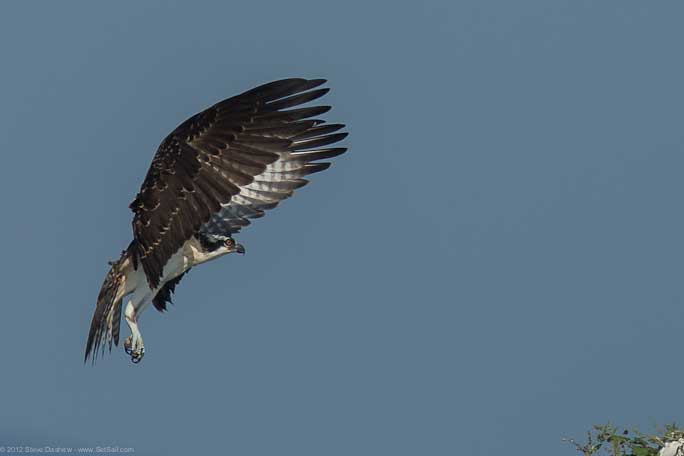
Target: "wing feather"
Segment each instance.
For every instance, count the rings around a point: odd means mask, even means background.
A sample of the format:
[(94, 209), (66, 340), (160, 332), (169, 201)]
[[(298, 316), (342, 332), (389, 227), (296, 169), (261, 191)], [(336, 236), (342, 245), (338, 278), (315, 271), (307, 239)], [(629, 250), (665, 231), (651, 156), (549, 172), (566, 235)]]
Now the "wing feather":
[(141, 264), (152, 289), (158, 288), (165, 263), (183, 244), (199, 231), (209, 234), (230, 234), (249, 224), (248, 219), (258, 218), (308, 182), (302, 176), (328, 168), (329, 163), (311, 163), (317, 160), (331, 158), (344, 152), (345, 148), (315, 149), (335, 143), (345, 138), (347, 133), (334, 133), (345, 126), (338, 124), (327, 125), (321, 120), (312, 118), (330, 111), (330, 106), (297, 107), (324, 96), (330, 89), (320, 87), (326, 80), (293, 78), (268, 83), (222, 101), (184, 121), (161, 142), (140, 190), (130, 206), (134, 213), (133, 224), (134, 240), (129, 250), (133, 255), (135, 264)]
[(175, 292), (175, 288), (181, 280), (190, 270), (187, 270), (182, 274), (175, 278), (169, 281), (162, 286), (153, 299), (152, 302), (154, 306), (158, 311), (163, 312), (167, 309), (167, 303), (172, 304), (172, 296)]

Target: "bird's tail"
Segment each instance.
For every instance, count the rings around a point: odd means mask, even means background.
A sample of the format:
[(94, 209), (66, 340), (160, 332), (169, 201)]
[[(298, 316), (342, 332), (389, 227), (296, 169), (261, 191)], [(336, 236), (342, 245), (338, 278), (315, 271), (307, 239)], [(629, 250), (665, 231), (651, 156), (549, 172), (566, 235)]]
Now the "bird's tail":
[(112, 343), (118, 347), (119, 340), (122, 300), (125, 294), (125, 280), (124, 267), (127, 262), (127, 252), (123, 251), (120, 260), (110, 262), (111, 267), (105, 279), (98, 296), (96, 307), (92, 320), (86, 346), (84, 362), (91, 356), (94, 363), (98, 351), (101, 346), (103, 353), (107, 343), (111, 352)]

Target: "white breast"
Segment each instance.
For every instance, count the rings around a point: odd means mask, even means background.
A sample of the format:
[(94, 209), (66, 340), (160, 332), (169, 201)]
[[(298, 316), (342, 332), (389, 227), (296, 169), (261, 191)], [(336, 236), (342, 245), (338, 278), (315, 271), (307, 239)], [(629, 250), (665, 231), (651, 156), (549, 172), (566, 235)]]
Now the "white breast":
[(164, 283), (177, 277), (189, 269), (192, 265), (192, 260), (188, 255), (187, 248), (184, 247), (180, 249), (173, 255), (171, 257), (164, 267), (161, 283)]
[(164, 267), (162, 276), (159, 287), (160, 288), (167, 282), (177, 277), (185, 272), (190, 268), (197, 265), (214, 259), (229, 253), (228, 248), (222, 247), (211, 252), (204, 252), (197, 238), (193, 237), (188, 241), (174, 254), (171, 257)]

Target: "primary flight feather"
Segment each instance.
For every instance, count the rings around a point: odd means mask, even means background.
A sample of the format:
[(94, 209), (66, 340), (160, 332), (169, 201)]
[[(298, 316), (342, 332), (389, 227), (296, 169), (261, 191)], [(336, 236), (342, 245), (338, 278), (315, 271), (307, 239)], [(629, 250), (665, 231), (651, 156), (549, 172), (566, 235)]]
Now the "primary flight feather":
[(123, 300), (127, 297), (124, 316), (132, 334), (124, 342), (124, 349), (134, 363), (141, 361), (145, 351), (138, 321), (141, 313), (150, 302), (159, 310), (164, 310), (177, 284), (191, 267), (230, 253), (244, 253), (244, 247), (234, 241), (233, 235), (272, 208), (308, 182), (304, 177), (329, 168), (330, 162), (320, 162), (346, 152), (346, 148), (329, 146), (345, 138), (348, 134), (338, 132), (344, 125), (326, 123), (316, 117), (330, 110), (329, 106), (299, 107), (326, 94), (329, 89), (319, 88), (326, 80), (293, 78), (271, 82), (222, 101), (184, 121), (160, 144), (138, 194), (129, 206), (133, 212), (133, 240), (118, 260), (112, 263), (99, 294), (86, 345), (85, 359), (94, 359), (99, 349), (118, 344)]

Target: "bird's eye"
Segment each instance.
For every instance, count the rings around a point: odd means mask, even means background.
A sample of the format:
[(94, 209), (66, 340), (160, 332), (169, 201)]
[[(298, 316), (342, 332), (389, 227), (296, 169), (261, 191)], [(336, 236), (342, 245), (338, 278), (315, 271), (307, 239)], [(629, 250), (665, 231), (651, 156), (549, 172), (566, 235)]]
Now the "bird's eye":
[(234, 247), (235, 243), (233, 239), (231, 238), (229, 238), (224, 241), (225, 246), (230, 249)]

